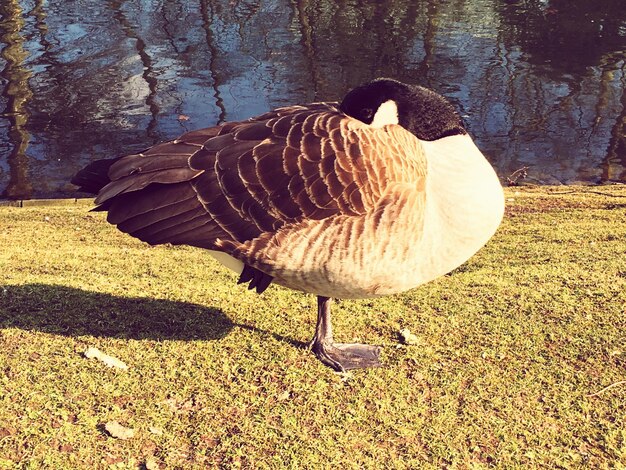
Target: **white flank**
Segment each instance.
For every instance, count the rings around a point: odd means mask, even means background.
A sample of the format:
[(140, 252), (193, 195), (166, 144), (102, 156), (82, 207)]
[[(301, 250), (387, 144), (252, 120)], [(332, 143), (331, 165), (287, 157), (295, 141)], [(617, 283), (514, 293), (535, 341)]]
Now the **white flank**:
[(398, 124), (398, 111), (396, 102), (392, 100), (388, 100), (380, 105), (374, 116), (372, 123), (370, 125), (375, 128), (379, 128), (391, 124)]
[(222, 264), (233, 271), (237, 274), (241, 274), (243, 270), (244, 266), (243, 262), (225, 253), (218, 251), (208, 250), (210, 255)]

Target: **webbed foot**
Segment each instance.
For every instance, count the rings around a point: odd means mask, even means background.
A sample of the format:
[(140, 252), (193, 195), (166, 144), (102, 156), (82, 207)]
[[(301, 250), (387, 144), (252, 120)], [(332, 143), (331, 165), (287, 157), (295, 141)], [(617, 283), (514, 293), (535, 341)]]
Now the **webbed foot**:
[(352, 343), (341, 343), (327, 344), (320, 342), (309, 345), (311, 350), (321, 362), (337, 371), (343, 372), (348, 370), (373, 367), (379, 367), (382, 365), (379, 360), (380, 347), (371, 345)]
[(333, 338), (330, 313), (330, 307), (332, 300), (326, 297), (318, 296), (318, 316), (315, 335), (308, 347), (322, 363), (338, 371), (344, 372), (348, 370), (381, 366), (379, 359), (380, 347), (371, 345), (352, 343), (334, 343)]

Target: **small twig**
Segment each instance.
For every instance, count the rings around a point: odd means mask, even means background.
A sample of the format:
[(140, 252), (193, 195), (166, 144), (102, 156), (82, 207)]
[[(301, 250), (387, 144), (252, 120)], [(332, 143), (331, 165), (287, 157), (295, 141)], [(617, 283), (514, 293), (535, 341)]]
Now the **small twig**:
[(525, 166), (515, 171), (510, 175), (506, 178), (509, 187), (510, 186), (517, 186), (518, 184), (518, 180), (526, 178), (528, 175), (527, 169), (530, 168)]
[(592, 397), (597, 396), (614, 387), (619, 385), (626, 384), (626, 380), (624, 380), (612, 384), (595, 393), (586, 395), (588, 397)]

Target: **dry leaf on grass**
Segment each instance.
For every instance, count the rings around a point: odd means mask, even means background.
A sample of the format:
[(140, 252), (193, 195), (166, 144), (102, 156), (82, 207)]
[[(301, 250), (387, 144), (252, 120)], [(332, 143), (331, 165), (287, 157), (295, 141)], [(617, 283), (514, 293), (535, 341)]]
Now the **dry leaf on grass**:
[(157, 470), (160, 468), (158, 464), (158, 463), (154, 457), (148, 457), (145, 462), (145, 466), (147, 470)]
[(115, 421), (108, 421), (104, 426), (105, 430), (113, 437), (117, 439), (127, 440), (133, 438), (135, 433), (134, 429), (123, 426), (119, 422)]
[(125, 370), (129, 368), (125, 363), (118, 359), (112, 356), (108, 355), (93, 347), (89, 347), (84, 353), (85, 357), (89, 358), (93, 358), (97, 359), (102, 362), (109, 367), (113, 367)]
[(409, 329), (405, 328), (401, 330), (400, 329), (399, 334), (401, 339), (404, 344), (409, 345), (416, 345), (420, 343), (419, 339), (415, 334), (411, 333)]

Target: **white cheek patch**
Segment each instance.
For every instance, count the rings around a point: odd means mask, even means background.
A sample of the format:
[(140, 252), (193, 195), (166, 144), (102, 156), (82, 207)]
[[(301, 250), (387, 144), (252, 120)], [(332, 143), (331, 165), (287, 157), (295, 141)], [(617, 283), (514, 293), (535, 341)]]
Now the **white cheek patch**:
[(396, 102), (392, 100), (388, 100), (380, 105), (378, 109), (375, 114), (371, 124), (370, 125), (375, 128), (379, 128), (391, 124), (398, 124), (398, 111), (397, 107)]

